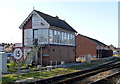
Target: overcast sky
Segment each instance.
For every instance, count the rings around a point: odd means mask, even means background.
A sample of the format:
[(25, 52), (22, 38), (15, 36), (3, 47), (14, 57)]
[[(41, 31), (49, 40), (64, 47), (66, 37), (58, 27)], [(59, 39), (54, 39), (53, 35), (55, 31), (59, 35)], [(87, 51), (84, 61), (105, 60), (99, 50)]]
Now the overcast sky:
[(1, 9), (0, 16), (0, 39), (0, 43), (4, 42), (11, 43), (21, 43), (22, 41), (22, 33), (20, 29), (19, 28), (20, 25), (24, 20), (30, 13), (33, 9), (33, 7), (37, 10), (50, 15), (52, 16), (56, 16), (57, 15), (60, 19), (64, 20), (75, 29), (79, 33), (87, 36), (98, 40), (108, 45), (112, 44), (117, 47), (118, 45), (118, 4), (117, 0), (84, 0), (84, 2), (82, 1), (75, 0), (74, 2), (72, 1), (61, 1), (55, 0), (50, 2), (50, 0), (48, 3), (48, 0), (11, 0), (0, 0), (0, 11)]

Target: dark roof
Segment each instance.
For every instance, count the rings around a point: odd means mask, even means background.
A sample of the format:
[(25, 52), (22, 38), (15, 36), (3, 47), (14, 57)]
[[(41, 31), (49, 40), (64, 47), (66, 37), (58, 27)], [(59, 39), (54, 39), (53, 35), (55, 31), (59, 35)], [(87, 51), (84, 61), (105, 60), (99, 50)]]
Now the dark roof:
[(75, 30), (68, 24), (63, 20), (61, 20), (57, 17), (54, 17), (49, 15), (36, 10), (33, 10), (36, 12), (46, 21), (52, 26), (55, 26), (63, 29), (68, 30), (75, 32), (78, 32)]
[(80, 34), (81, 36), (85, 37), (98, 44), (106, 46), (107, 45), (95, 39), (85, 36)]

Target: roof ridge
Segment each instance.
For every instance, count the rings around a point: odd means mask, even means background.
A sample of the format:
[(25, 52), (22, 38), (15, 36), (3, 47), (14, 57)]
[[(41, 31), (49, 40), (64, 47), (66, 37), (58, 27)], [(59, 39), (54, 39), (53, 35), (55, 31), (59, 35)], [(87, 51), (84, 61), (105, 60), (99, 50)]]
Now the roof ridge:
[(39, 12), (43, 14), (51, 17), (54, 18), (61, 20), (62, 19), (56, 18), (56, 15), (55, 17), (51, 15), (47, 14), (37, 10), (33, 10)]

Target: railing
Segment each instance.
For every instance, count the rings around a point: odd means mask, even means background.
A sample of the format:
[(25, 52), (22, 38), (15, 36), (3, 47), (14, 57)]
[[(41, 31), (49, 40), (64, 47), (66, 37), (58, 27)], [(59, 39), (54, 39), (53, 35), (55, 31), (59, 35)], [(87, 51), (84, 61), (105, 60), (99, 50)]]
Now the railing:
[(68, 44), (64, 43), (60, 43), (54, 42), (49, 42), (48, 38), (47, 40), (43, 39), (45, 40), (40, 40), (40, 38), (36, 39), (28, 38), (24, 41), (24, 45), (27, 46), (35, 45), (44, 44), (51, 44), (62, 45), (75, 46), (75, 44), (74, 44), (66, 43)]
[(32, 64), (32, 63), (36, 58), (36, 54), (39, 48), (39, 46), (34, 46), (34, 48), (33, 46), (29, 52), (26, 52), (26, 62), (27, 66), (31, 64)]

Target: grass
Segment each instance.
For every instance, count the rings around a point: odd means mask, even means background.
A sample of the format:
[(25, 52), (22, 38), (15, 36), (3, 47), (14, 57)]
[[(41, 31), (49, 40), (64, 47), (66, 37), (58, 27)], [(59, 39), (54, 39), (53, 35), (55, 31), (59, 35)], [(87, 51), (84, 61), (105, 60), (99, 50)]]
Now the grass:
[(120, 57), (120, 54), (116, 54), (113, 56), (117, 57)]
[(101, 60), (93, 61), (90, 63), (85, 62), (83, 65), (71, 66), (67, 68), (71, 69), (78, 70), (90, 67), (96, 66), (104, 63), (107, 62), (118, 59), (118, 57), (115, 57), (113, 58)]
[[(18, 69), (18, 62), (16, 61), (9, 61), (11, 62), (7, 63), (8, 69), (8, 73), (16, 73)], [(22, 68), (26, 68), (26, 64), (22, 61), (24, 60), (20, 61), (20, 67)], [(33, 70), (36, 69), (36, 66), (32, 67), (33, 68), (29, 67), (27, 68), (30, 68)]]
[[(24, 79), (32, 77), (36, 79), (39, 79), (46, 78), (54, 76), (63, 74), (75, 71), (77, 70), (67, 69), (63, 68), (59, 68), (57, 69), (52, 69), (52, 71), (45, 71), (47, 70), (42, 71), (38, 71), (30, 72), (23, 74), (20, 75), (20, 79)], [(7, 75), (3, 75), (2, 78), (2, 84), (4, 84), (12, 82), (18, 79), (18, 75), (16, 74), (9, 74)]]
[(8, 68), (8, 72), (12, 73), (10, 72), (16, 72), (17, 71), (17, 67), (18, 65), (17, 61), (9, 61), (11, 62), (7, 63)]
[(76, 70), (84, 69), (90, 67), (99, 65), (109, 61), (111, 60), (100, 60), (102, 61), (97, 62), (99, 61), (94, 61), (90, 63), (85, 62), (83, 65), (70, 66), (66, 68)]

